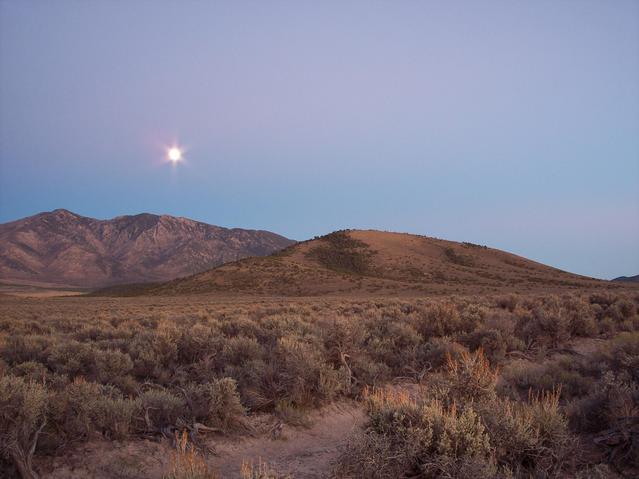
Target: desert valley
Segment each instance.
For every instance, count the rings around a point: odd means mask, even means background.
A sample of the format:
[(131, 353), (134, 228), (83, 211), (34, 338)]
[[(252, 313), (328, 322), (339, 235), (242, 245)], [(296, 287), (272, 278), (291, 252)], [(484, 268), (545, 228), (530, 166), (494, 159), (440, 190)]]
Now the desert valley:
[[(271, 233), (218, 229), (182, 219), (178, 222), (208, 233), (200, 237), (167, 231), (165, 217), (135, 216), (146, 228), (134, 227), (133, 219), (107, 221), (111, 250), (85, 233), (95, 221), (58, 210), (0, 227), (3, 275), (16, 270), (16, 277), (6, 279), (0, 303), (0, 408), (6, 469), (23, 477), (80, 478), (234, 478), (332, 477), (347, 478), (448, 477), (627, 477), (635, 473), (638, 459), (639, 284), (626, 281), (604, 281), (572, 274), (485, 246), (393, 232), (345, 230), (297, 243)], [(109, 273), (129, 270), (139, 242), (146, 241), (144, 265), (154, 265), (144, 284), (137, 270), (130, 273), (131, 284), (113, 285)], [(164, 265), (162, 244), (193, 259)], [(183, 277), (161, 282), (154, 274), (179, 263)], [(72, 286), (78, 270), (100, 279), (91, 288)], [(53, 270), (63, 288), (55, 290)]]

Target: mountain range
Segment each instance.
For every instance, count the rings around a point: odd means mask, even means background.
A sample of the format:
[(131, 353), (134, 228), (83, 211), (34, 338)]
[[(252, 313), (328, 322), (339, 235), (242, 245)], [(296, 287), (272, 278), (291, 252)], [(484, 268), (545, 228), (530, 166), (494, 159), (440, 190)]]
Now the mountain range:
[(268, 255), (293, 244), (292, 240), (271, 232), (235, 228), (229, 229), (179, 217), (146, 213), (130, 216), (120, 216), (106, 221), (82, 216), (64, 209), (58, 209), (0, 225), (0, 280), (5, 283), (15, 282), (93, 288), (115, 284), (165, 281), (207, 270), (227, 262), (249, 257)]

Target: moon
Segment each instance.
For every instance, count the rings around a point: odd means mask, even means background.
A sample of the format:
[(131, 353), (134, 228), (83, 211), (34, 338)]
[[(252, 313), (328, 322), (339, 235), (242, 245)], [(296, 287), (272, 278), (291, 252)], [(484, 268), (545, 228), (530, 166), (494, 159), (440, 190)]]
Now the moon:
[(182, 151), (177, 147), (172, 147), (168, 149), (167, 156), (170, 161), (174, 163), (176, 163), (182, 159)]

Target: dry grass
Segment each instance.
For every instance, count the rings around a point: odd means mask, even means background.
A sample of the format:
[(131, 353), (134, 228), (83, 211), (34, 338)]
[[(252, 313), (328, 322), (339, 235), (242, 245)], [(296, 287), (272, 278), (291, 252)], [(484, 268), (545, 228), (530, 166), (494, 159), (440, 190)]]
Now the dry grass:
[(189, 444), (187, 431), (186, 430), (181, 433), (175, 432), (175, 448), (171, 454), (169, 470), (163, 477), (163, 479), (219, 479), (219, 476), (210, 470), (205, 460), (191, 444)]

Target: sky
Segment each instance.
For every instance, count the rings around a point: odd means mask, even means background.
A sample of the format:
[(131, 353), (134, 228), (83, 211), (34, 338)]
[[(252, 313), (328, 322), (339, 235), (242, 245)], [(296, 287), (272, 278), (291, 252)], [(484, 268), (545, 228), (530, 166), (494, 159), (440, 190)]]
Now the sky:
[[(573, 272), (601, 278), (639, 274), (639, 2), (633, 0), (367, 1), (89, 1), (0, 0), (0, 223), (60, 207), (97, 219), (146, 212), (183, 216), (222, 226), (267, 229), (299, 240), (345, 228), (392, 230), (489, 245)], [(184, 148), (184, 160), (175, 165), (166, 162), (166, 148), (175, 143)]]

